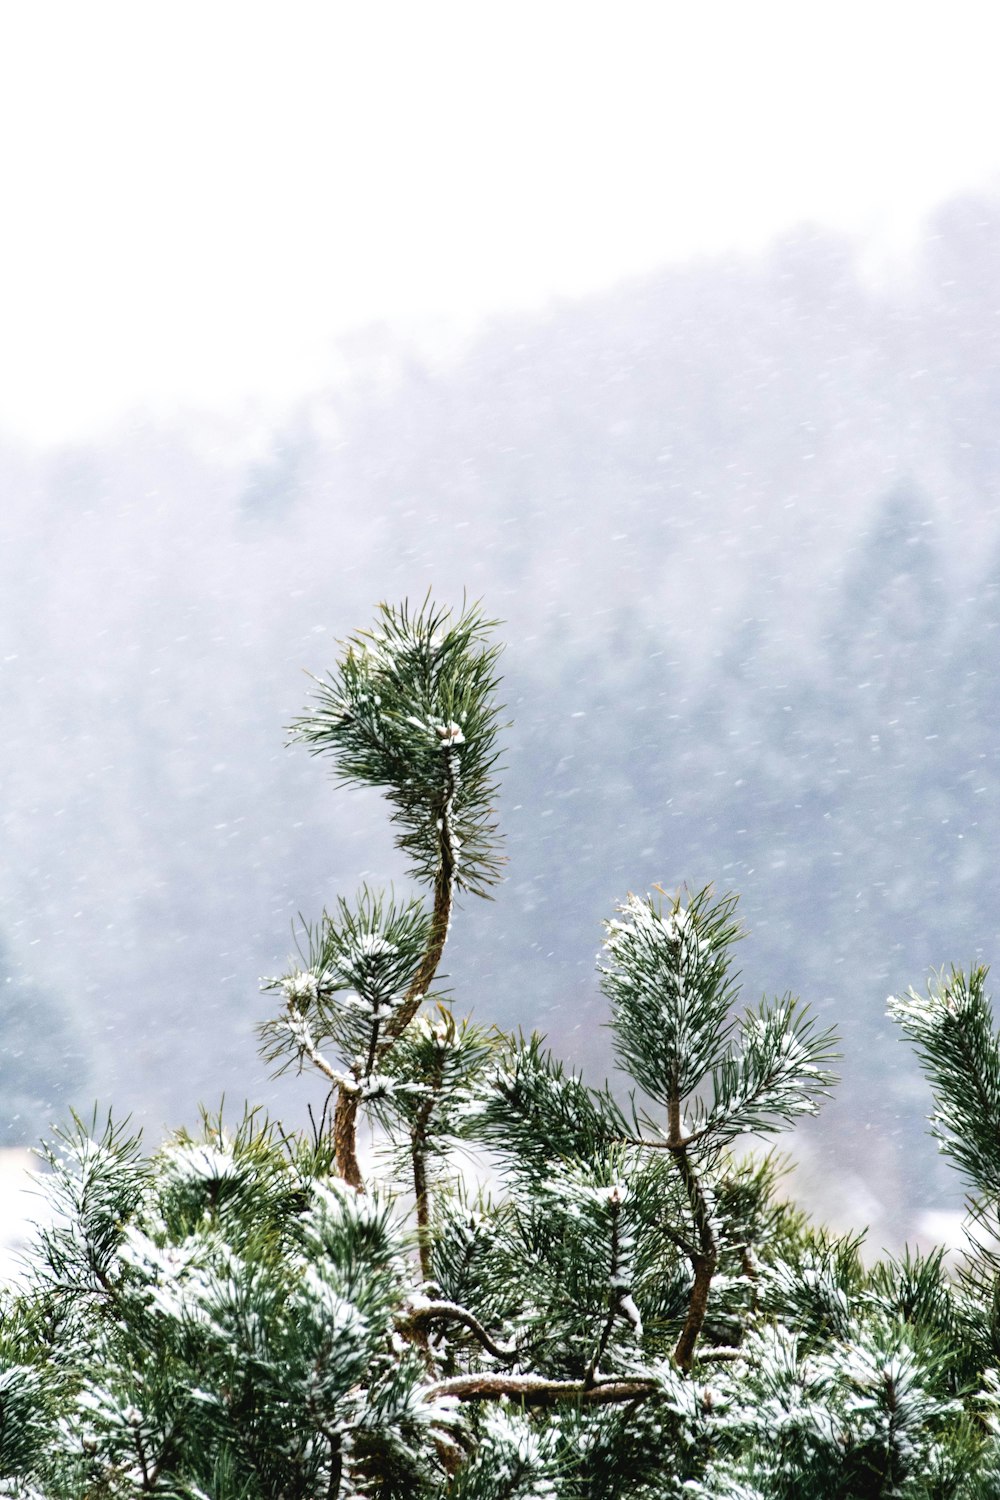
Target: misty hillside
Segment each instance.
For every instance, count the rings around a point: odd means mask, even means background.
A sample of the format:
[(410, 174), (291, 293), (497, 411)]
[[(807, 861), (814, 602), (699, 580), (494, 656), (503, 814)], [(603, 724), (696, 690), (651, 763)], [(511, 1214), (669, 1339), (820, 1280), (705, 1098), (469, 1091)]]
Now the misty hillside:
[(269, 1082), (255, 1052), (254, 1025), (268, 1013), (257, 977), (281, 971), (298, 911), (309, 917), (361, 879), (403, 879), (379, 799), (336, 790), (283, 731), (335, 654), (334, 639), (368, 623), (377, 599), (478, 597), (503, 623), (509, 749), (501, 808), (510, 872), (494, 903), (467, 902), (446, 964), (458, 1007), (507, 1026), (540, 1027), (593, 1074), (611, 1069), (593, 966), (604, 920), (630, 889), (710, 882), (742, 892), (746, 993), (798, 991), (844, 1034), (843, 1085), (802, 1149), (832, 1184), (830, 1213), (852, 1204), (899, 1243), (927, 1208), (956, 1202), (923, 1129), (928, 1102), (913, 1061), (882, 1019), (887, 991), (923, 982), (929, 966), (1000, 958), (997, 629), (1000, 618), (1000, 202), (959, 200), (929, 226), (918, 264), (878, 289), (859, 276), (850, 244), (803, 230), (758, 259), (711, 261), (493, 327), (449, 360), (428, 361), (374, 331), (342, 351), (341, 376), (275, 427), (236, 432), (204, 417), (171, 427), (137, 420), (112, 440), (53, 453), (0, 450), (5, 544), (1, 549), (0, 946), (9, 996), (3, 1037), (5, 1141), (32, 1140), (52, 1117), (100, 1098), (158, 1131), (227, 1093), (301, 1111), (305, 1085)]

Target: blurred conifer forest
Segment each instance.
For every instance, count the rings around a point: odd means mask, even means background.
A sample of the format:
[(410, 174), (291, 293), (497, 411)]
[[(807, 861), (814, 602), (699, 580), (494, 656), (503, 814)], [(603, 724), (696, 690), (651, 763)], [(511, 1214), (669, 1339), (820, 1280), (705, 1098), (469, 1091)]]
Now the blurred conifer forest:
[(757, 259), (713, 260), (495, 326), (446, 359), (429, 360), (374, 329), (331, 354), (331, 385), (280, 419), (235, 426), (199, 416), (170, 424), (139, 418), (94, 445), (41, 453), (0, 444), (6, 543), (0, 550), (2, 665), (0, 948), (5, 983), (3, 1141), (31, 1142), (69, 1107), (109, 1101), (157, 1134), (226, 1095), (301, 1108), (302, 1091), (269, 1082), (253, 1031), (267, 1011), (257, 980), (284, 964), (298, 911), (316, 911), (362, 877), (406, 885), (376, 793), (329, 794), (304, 754), (281, 745), (309, 687), (299, 669), (321, 673), (374, 596), (478, 600), (503, 621), (505, 881), (454, 928), (447, 982), (482, 1021), (546, 1031), (557, 1052), (601, 1076), (613, 1066), (595, 965), (602, 919), (627, 888), (738, 889), (748, 937), (738, 955), (746, 995), (788, 987), (843, 1036), (842, 1083), (820, 1122), (796, 1135), (818, 1207), (899, 1246), (929, 1208), (957, 1207), (959, 1188), (938, 1168), (917, 1063), (885, 1018), (885, 999), (947, 962), (968, 966), (1000, 956), (997, 633), (1000, 616), (1000, 341), (1000, 201), (956, 200), (929, 225), (918, 261), (890, 283), (864, 280), (849, 242), (802, 230)]

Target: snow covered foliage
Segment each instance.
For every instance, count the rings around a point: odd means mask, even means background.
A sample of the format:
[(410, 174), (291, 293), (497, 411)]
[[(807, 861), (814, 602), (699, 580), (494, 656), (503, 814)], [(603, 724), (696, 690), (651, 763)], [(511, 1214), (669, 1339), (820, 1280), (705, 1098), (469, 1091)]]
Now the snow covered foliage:
[(741, 1134), (775, 1131), (800, 1113), (813, 1114), (834, 1079), (825, 1066), (832, 1059), (833, 1034), (819, 1033), (792, 997), (748, 1011), (737, 1023), (730, 1014), (738, 994), (731, 972), (730, 949), (741, 933), (733, 918), (735, 897), (713, 903), (707, 889), (686, 903), (677, 895), (664, 910), (658, 902), (630, 895), (618, 918), (607, 924), (607, 963), (601, 966), (605, 990), (611, 1000), (616, 1049), (626, 1069), (647, 1094), (665, 1108), (671, 1147), (705, 1152)]
[(415, 1493), (434, 1466), (434, 1423), (448, 1420), (423, 1394), (422, 1363), (416, 1351), (395, 1347), (392, 1316), (403, 1301), (407, 1263), (391, 1208), (318, 1172), (316, 1158), (262, 1121), (248, 1115), (231, 1138), (207, 1121), (202, 1140), (179, 1136), (148, 1162), (137, 1156), (134, 1143), (109, 1125), (96, 1141), (81, 1127), (55, 1160), (51, 1186), (61, 1203), (88, 1201), (88, 1209), (45, 1236), (31, 1290), (5, 1308), (5, 1342), (21, 1354), (6, 1372), (23, 1402), (23, 1381), (29, 1377), (45, 1388), (54, 1423), (27, 1472), (44, 1495), (337, 1493), (338, 1475), (356, 1465), (413, 1479)]
[(382, 605), (374, 629), (352, 636), (337, 672), (317, 682), (316, 705), (293, 726), (294, 735), (314, 752), (332, 755), (340, 779), (383, 786), (393, 807), (393, 820), (402, 830), (399, 840), (418, 879), (434, 881), (443, 862), (452, 867), (457, 888), (483, 893), (498, 877), (497, 841), (491, 806), (495, 785), (497, 707), (494, 701), (498, 647), (487, 640), (491, 623), (473, 606), (456, 619), (427, 600), (418, 611)]
[(904, 997), (890, 997), (889, 1010), (919, 1052), (935, 1093), (935, 1110), (930, 1120), (943, 1150), (967, 1177), (975, 1191), (1000, 1199), (1000, 1156), (996, 1150), (1000, 1127), (1000, 1041), (995, 1030), (991, 1005), (985, 990), (986, 970), (978, 966), (967, 975), (953, 969), (948, 976), (936, 976), (923, 997), (912, 990)]
[[(353, 907), (340, 897), (333, 917), (325, 912), (317, 926), (305, 929), (304, 966), (296, 966), (285, 976), (264, 981), (263, 989), (278, 992), (283, 1003), (279, 1014), (261, 1028), (264, 1055), (284, 1067), (309, 1065), (350, 1091), (370, 1089), (382, 1043), (404, 1005), (410, 1003), (409, 986), (429, 943), (430, 925), (421, 903), (413, 900), (401, 905), (363, 888)], [(324, 1049), (335, 1048), (336, 1063), (332, 1062)]]
[[(791, 996), (741, 1009), (731, 954), (739, 933), (732, 895), (629, 896), (609, 923), (601, 971), (622, 1087), (593, 1087), (554, 1058), (538, 1035), (512, 1037), (456, 1017), (434, 988), (457, 889), (483, 890), (497, 870), (489, 772), (495, 761), (494, 649), (475, 610), (457, 621), (426, 604), (420, 613), (383, 609), (378, 631), (357, 638), (299, 738), (332, 754), (343, 777), (384, 786), (429, 903), (363, 891), (305, 930), (299, 960), (265, 986), (277, 1011), (261, 1028), (263, 1052), (279, 1069), (308, 1066), (327, 1082), (330, 1107), (309, 1136), (294, 1135), (250, 1109), (232, 1129), (218, 1116), (148, 1154), (113, 1120), (75, 1123), (46, 1148), (50, 1205), (18, 1286), (0, 1299), (0, 1494), (15, 1500), (105, 1500), (148, 1495), (170, 1500), (896, 1500), (988, 1500), (1000, 1493), (1000, 1266), (995, 1248), (1000, 1174), (1000, 1049), (979, 970), (893, 1003), (893, 1012), (918, 1049), (935, 1093), (934, 1130), (974, 1187), (979, 1242), (954, 1278), (940, 1253), (864, 1265), (857, 1238), (827, 1234), (781, 1197), (778, 1159), (742, 1148), (816, 1111), (831, 1086), (832, 1040)], [(378, 1167), (363, 1179), (355, 1145), (361, 1116), (378, 1128)], [(474, 1190), (462, 1162), (471, 1151), (489, 1185)]]

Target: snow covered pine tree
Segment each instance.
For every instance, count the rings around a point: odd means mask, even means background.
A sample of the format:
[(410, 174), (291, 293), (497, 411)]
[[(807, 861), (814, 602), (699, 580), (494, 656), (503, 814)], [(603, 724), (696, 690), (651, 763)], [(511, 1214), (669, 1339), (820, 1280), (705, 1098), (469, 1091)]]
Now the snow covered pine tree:
[[(49, 1500), (146, 1495), (227, 1500), (434, 1496), (454, 1500), (671, 1500), (780, 1500), (804, 1497), (982, 1500), (1000, 1495), (997, 1375), (1000, 1352), (1000, 1266), (994, 1245), (1000, 1188), (1000, 1050), (979, 970), (893, 1003), (938, 1092), (934, 1129), (975, 1188), (982, 1244), (959, 1279), (947, 1277), (940, 1253), (863, 1267), (856, 1239), (831, 1237), (777, 1197), (775, 1160), (730, 1149), (815, 1111), (830, 1086), (831, 1041), (791, 997), (736, 1012), (734, 897), (628, 896), (608, 925), (602, 971), (618, 1063), (637, 1088), (624, 1101), (564, 1070), (536, 1036), (512, 1038), (455, 1017), (433, 989), (458, 895), (487, 894), (501, 867), (492, 810), (497, 756), (496, 648), (477, 608), (453, 615), (426, 602), (420, 610), (382, 607), (374, 630), (356, 635), (294, 734), (347, 781), (383, 787), (415, 881), (430, 891), (429, 905), (364, 889), (305, 930), (301, 962), (267, 985), (280, 1009), (262, 1028), (263, 1051), (278, 1067), (311, 1068), (329, 1084), (330, 1121), (295, 1137), (251, 1110), (232, 1130), (214, 1117), (149, 1156), (117, 1125), (76, 1122), (47, 1149), (56, 1209), (0, 1319), (0, 1494)], [(456, 1148), (484, 1150), (494, 1169), (490, 1191), (470, 1189), (456, 1165)], [(364, 1181), (358, 1151), (359, 1118), (376, 1124), (382, 1166)]]

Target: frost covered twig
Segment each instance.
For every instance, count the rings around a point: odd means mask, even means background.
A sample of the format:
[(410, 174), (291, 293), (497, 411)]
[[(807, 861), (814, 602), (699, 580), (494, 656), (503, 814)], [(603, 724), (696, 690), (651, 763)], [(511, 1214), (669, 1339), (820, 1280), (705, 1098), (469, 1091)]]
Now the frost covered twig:
[(473, 1313), (457, 1304), (443, 1300), (432, 1300), (412, 1294), (396, 1322), (401, 1331), (419, 1328), (440, 1321), (449, 1321), (461, 1325), (474, 1335), (484, 1349), (496, 1359), (506, 1362), (515, 1358), (517, 1352), (515, 1344), (502, 1344), (493, 1339)]
[(360, 1090), (357, 1080), (335, 1068), (322, 1053), (304, 1016), (289, 1009), (274, 1025), (285, 1030), (302, 1056), (307, 1059), (313, 1066), (335, 1086), (349, 1092), (356, 1093)]

